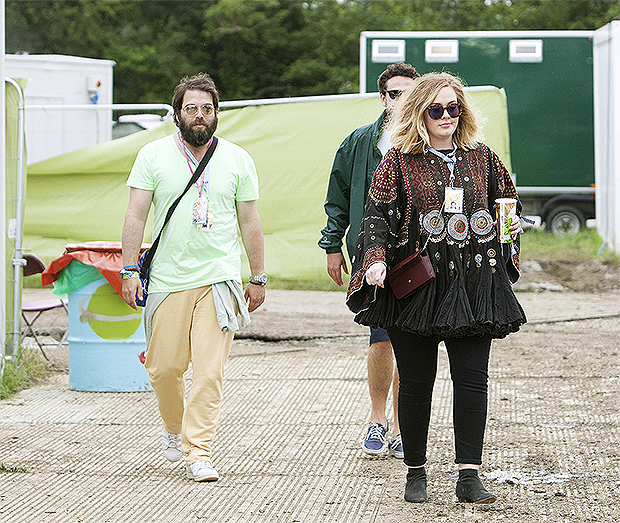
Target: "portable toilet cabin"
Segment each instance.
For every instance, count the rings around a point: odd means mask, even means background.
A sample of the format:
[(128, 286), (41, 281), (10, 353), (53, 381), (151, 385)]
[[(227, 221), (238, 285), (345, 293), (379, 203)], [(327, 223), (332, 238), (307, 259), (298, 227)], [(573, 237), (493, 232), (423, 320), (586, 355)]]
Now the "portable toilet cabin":
[(588, 220), (595, 217), (594, 177), (593, 31), (483, 31), (461, 32), (361, 32), (360, 45), (360, 92), (377, 91), (377, 78), (389, 63), (404, 61), (413, 65), (421, 74), (432, 71), (448, 71), (459, 76), (469, 86), (488, 85), (504, 88), (507, 98), (511, 156), (513, 173), (526, 214), (541, 216), (549, 229), (561, 234), (576, 233)]

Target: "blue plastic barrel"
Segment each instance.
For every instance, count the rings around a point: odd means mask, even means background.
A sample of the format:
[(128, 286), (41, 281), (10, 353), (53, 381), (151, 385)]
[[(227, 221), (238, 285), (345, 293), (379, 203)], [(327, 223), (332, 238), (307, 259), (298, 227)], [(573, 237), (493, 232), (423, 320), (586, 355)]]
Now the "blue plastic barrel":
[(101, 278), (68, 294), (69, 387), (73, 390), (83, 391), (116, 392), (128, 392), (152, 390), (148, 379), (148, 375), (140, 358), (146, 347), (141, 309), (137, 312), (126, 305), (122, 299), (105, 278)]

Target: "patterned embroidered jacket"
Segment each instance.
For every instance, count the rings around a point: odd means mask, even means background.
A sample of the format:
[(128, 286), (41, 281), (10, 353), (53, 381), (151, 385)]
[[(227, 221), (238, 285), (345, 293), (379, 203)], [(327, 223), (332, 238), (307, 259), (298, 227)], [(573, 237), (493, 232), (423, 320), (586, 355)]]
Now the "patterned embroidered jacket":
[[(356, 315), (355, 321), (365, 325), (386, 328), (395, 324), (405, 330), (428, 336), (453, 337), (476, 336), (488, 333), (497, 338), (518, 330), (520, 325), (526, 322), (525, 315), (510, 286), (519, 278), (519, 241), (509, 244), (499, 244), (494, 223), (496, 198), (517, 198), (516, 190), (508, 172), (497, 155), (483, 143), (473, 150), (457, 149), (452, 187), (463, 188), (463, 207), (460, 213), (447, 213), (443, 205), (445, 188), (450, 184), (450, 172), (445, 161), (431, 152), (416, 155), (404, 154), (394, 148), (388, 152), (373, 177), (355, 253), (346, 304)], [(388, 269), (426, 245), (437, 277), (412, 294), (400, 300), (396, 299), (387, 281), (384, 288), (367, 285), (364, 276), (369, 266), (377, 261), (386, 263)]]

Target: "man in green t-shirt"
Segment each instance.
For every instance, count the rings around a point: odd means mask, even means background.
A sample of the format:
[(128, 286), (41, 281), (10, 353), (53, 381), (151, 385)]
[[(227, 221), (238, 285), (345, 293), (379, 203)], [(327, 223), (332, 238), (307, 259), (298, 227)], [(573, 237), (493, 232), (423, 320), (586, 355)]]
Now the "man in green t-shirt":
[[(264, 248), (260, 218), (257, 211), (258, 181), (253, 159), (240, 147), (219, 137), (213, 156), (198, 179), (183, 197), (164, 228), (164, 219), (171, 205), (182, 192), (212, 142), (217, 125), (219, 96), (213, 80), (206, 74), (183, 78), (175, 90), (172, 103), (178, 132), (145, 145), (139, 152), (127, 182), (130, 189), (130, 199), (122, 234), (123, 270), (123, 300), (136, 310), (136, 298), (143, 299), (137, 264), (147, 218), (151, 203), (154, 209), (153, 238), (163, 228), (161, 239), (150, 268), (149, 293), (144, 313), (148, 349), (145, 363), (163, 421), (162, 446), (165, 457), (172, 462), (185, 456), (187, 477), (196, 481), (213, 481), (220, 477), (211, 462), (211, 447), (218, 419), (222, 395), (223, 369), (232, 343), (234, 331), (249, 322), (249, 314), (263, 303), (265, 297)], [(241, 251), (238, 239), (237, 225), (247, 253), (252, 275), (245, 291), (241, 288)], [(183, 375), (192, 361), (192, 385), (186, 404)]]

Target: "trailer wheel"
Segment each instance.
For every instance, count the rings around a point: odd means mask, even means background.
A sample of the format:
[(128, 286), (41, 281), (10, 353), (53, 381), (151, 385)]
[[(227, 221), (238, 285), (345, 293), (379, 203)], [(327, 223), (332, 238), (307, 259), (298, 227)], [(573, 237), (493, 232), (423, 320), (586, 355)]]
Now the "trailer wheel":
[(585, 225), (585, 218), (583, 213), (574, 207), (567, 205), (553, 208), (548, 214), (545, 220), (546, 224), (546, 229), (560, 236), (565, 236), (577, 234), (581, 228)]

